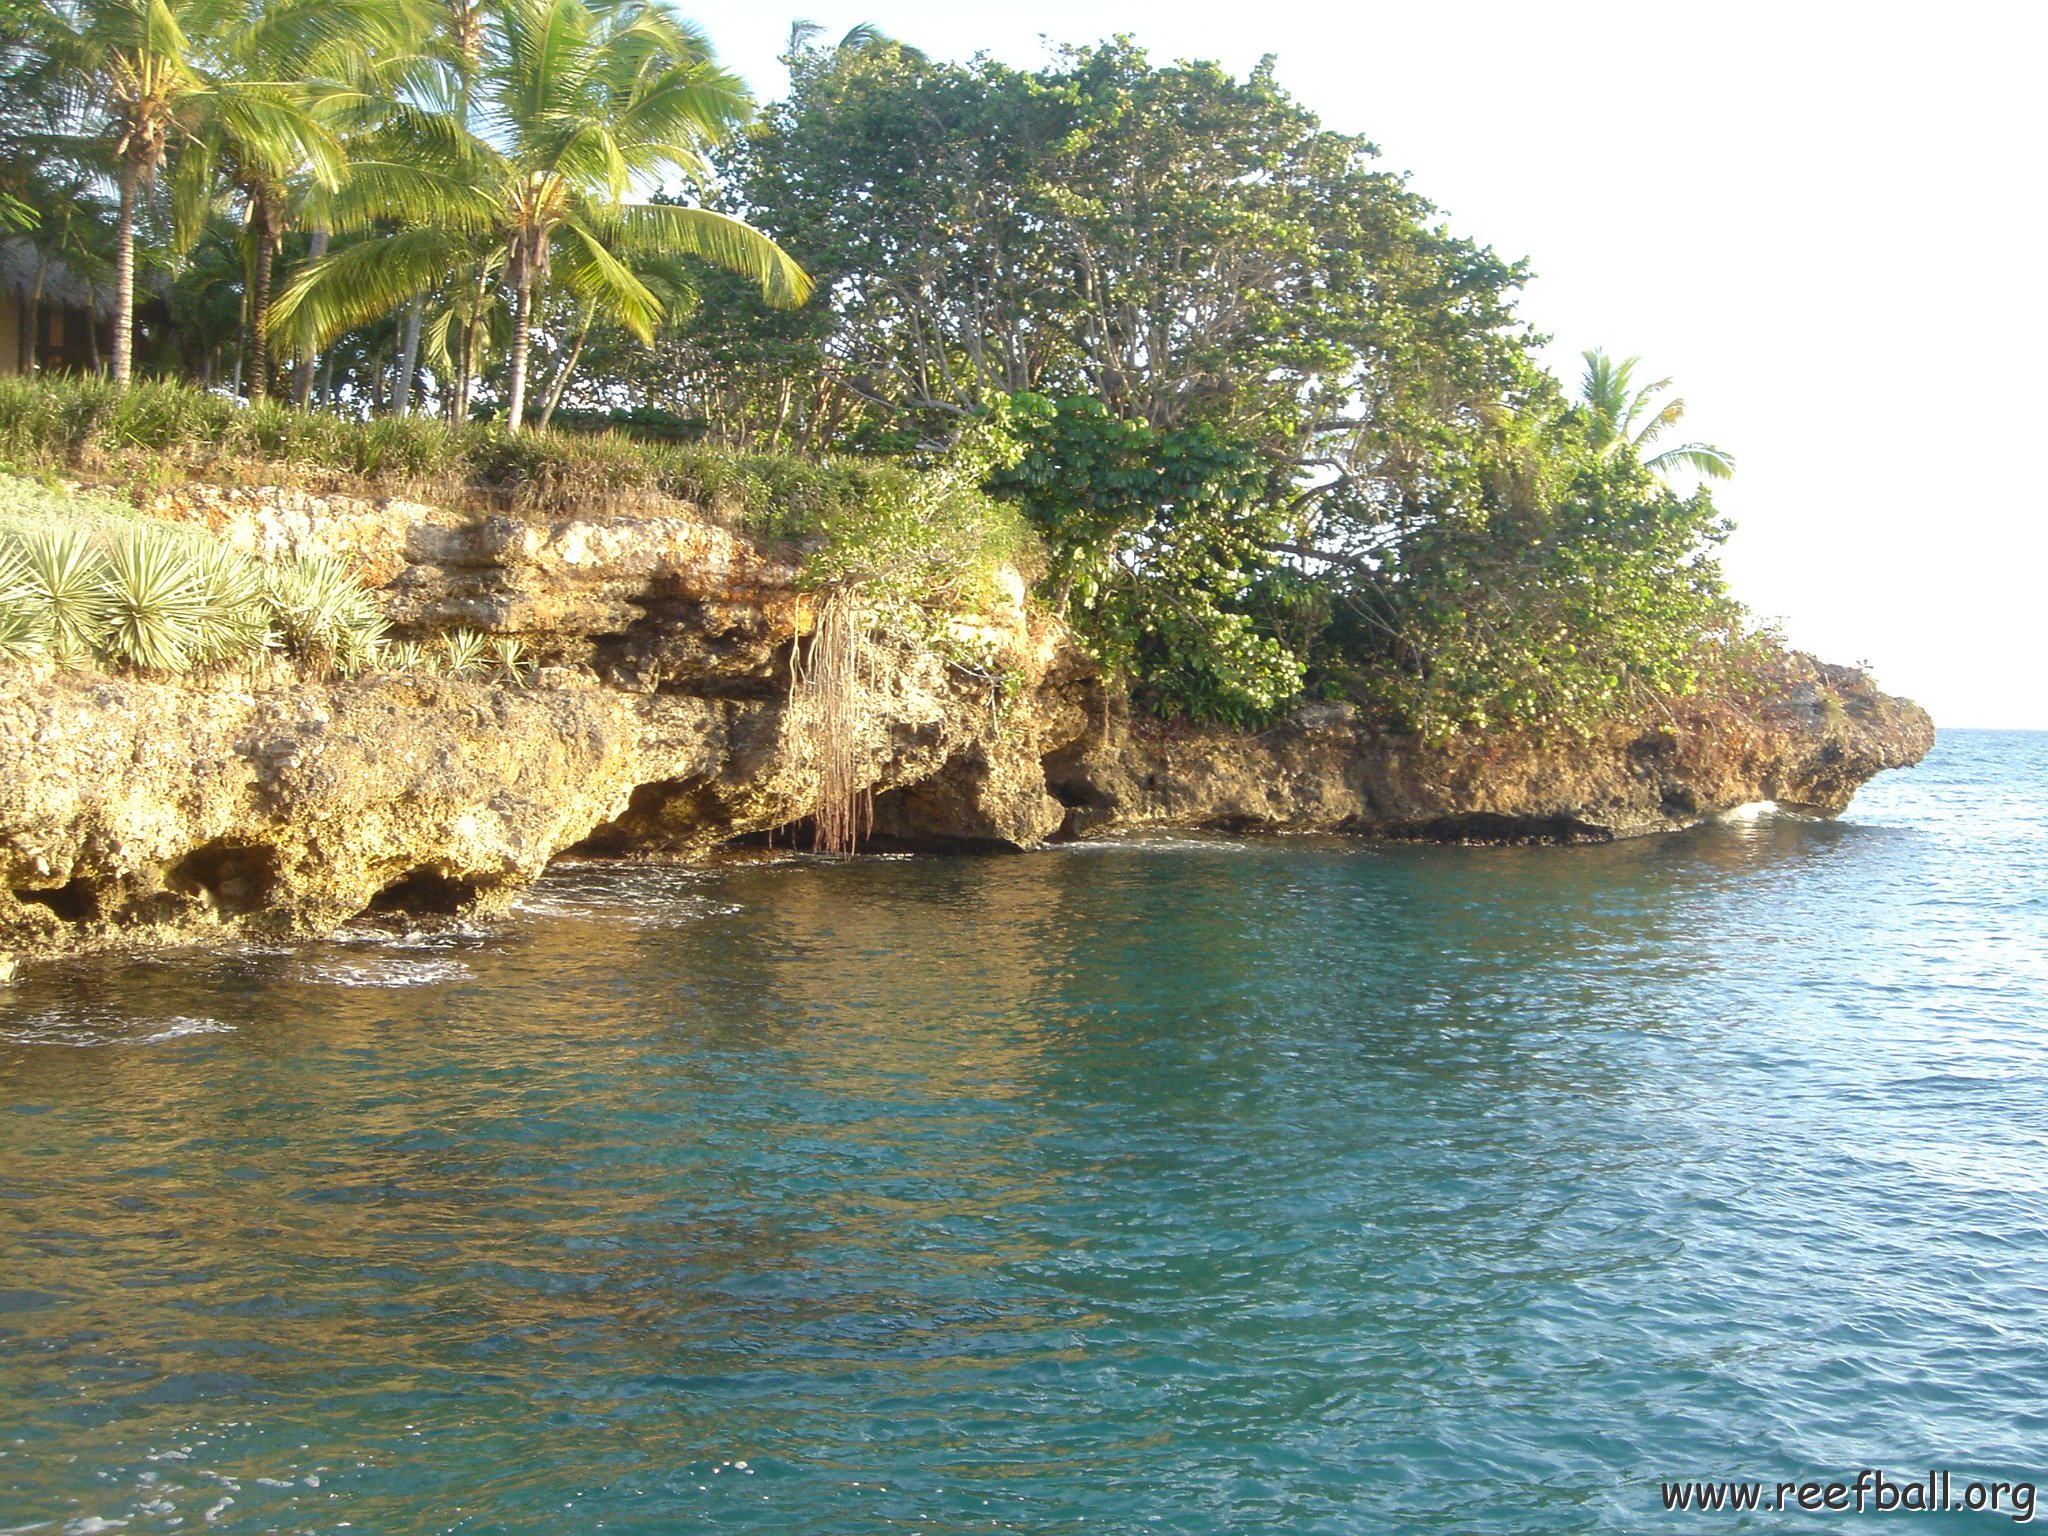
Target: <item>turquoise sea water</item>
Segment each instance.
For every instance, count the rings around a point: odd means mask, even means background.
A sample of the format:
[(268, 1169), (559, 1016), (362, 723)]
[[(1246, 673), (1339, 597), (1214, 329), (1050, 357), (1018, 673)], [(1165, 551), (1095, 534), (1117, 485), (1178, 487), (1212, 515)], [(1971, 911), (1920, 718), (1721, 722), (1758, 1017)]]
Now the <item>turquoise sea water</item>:
[[(2048, 734), (1949, 733), (1923, 768), (1879, 780), (1838, 824), (1772, 817), (1602, 848), (1501, 851), (1201, 838), (990, 859), (562, 870), (509, 921), (470, 935), (43, 968), (0, 998), (0, 1531), (973, 1533), (1532, 1532), (1855, 1528), (1854, 1516), (1666, 1516), (1657, 1485), (1675, 1477), (2048, 1476)], [(1885, 1531), (2011, 1524), (1889, 1516)]]

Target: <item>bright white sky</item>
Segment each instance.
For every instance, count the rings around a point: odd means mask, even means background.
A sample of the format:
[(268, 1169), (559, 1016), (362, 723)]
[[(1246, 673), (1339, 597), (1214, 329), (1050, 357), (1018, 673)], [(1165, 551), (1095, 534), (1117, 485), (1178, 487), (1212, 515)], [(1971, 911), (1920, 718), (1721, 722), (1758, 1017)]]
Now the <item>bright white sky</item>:
[[(1155, 0), (1058, 0), (996, 8), (921, 0), (787, 0), (834, 37), (864, 20), (941, 58), (987, 52), (1021, 66), (1042, 62), (1047, 46), (1129, 31), (1158, 58), (1214, 58), (1241, 74), (1267, 51), (1278, 55), (1281, 81), (1334, 128), (1368, 135), (1461, 232), (1535, 265), (1522, 313), (1554, 340), (1549, 362), (1570, 383), (1586, 346), (1645, 358), (1646, 379), (1672, 375), (1688, 404), (1687, 433), (1736, 453), (1741, 473), (1715, 495), (1741, 527), (1726, 560), (1739, 596), (1827, 660), (1871, 662), (1885, 687), (1921, 700), (1942, 725), (2048, 727), (2048, 494), (2032, 453), (2048, 418), (2048, 321), (2043, 321), (2044, 148), (2048, 148), (2048, 4), (1952, 0), (1939, 6), (1871, 3), (1418, 0), (1208, 5)], [(789, 15), (682, 3), (765, 100), (781, 94)]]

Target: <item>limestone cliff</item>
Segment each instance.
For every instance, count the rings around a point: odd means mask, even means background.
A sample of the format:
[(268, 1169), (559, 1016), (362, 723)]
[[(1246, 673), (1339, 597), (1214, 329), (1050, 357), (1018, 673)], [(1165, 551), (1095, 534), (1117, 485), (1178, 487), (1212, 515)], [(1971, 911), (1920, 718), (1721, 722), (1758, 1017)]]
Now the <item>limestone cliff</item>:
[(1056, 751), (1046, 763), (1049, 786), (1070, 806), (1071, 827), (1206, 827), (1335, 831), (1403, 838), (1531, 842), (1598, 841), (1682, 827), (1739, 805), (1767, 801), (1795, 810), (1834, 815), (1877, 772), (1918, 762), (1933, 745), (1933, 724), (1917, 705), (1882, 694), (1861, 672), (1792, 657), (1776, 690), (1744, 709), (1719, 701), (1680, 701), (1652, 720), (1614, 723), (1589, 739), (1516, 731), (1434, 745), (1376, 729), (1347, 706), (1307, 707), (1258, 735), (1169, 726), (1115, 714)]
[[(367, 912), (455, 913), (498, 904), (565, 850), (692, 855), (799, 823), (816, 808), (817, 756), (789, 687), (790, 658), (811, 617), (790, 562), (711, 518), (675, 505), (553, 520), (294, 491), (186, 487), (158, 498), (156, 514), (203, 523), (256, 555), (347, 553), (359, 560), (402, 630), (421, 636), (459, 626), (520, 638), (543, 665), (527, 687), (411, 674), (338, 681), (151, 681), (18, 666), (0, 670), (0, 950), (42, 952), (223, 937), (286, 937), (325, 931)], [(1334, 830), (1397, 836), (1570, 841), (1655, 831), (1757, 799), (1835, 812), (1875, 772), (1917, 761), (1933, 742), (1927, 716), (1847, 670), (1799, 662), (1776, 695), (1752, 710), (1698, 706), (1584, 741), (1503, 735), (1438, 747), (1381, 732), (1343, 708), (1310, 707), (1256, 737), (1135, 720), (1016, 587), (990, 612), (957, 620), (958, 633), (1021, 685), (993, 692), (988, 673), (908, 650), (879, 654), (860, 752), (880, 845), (1019, 849), (1055, 836), (1163, 826)]]

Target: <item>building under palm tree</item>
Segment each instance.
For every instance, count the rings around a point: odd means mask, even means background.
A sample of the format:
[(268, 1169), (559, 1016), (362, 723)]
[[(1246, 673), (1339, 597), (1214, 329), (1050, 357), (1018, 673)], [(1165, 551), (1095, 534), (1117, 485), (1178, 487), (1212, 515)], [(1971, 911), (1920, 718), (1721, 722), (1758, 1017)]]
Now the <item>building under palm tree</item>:
[(0, 241), (0, 375), (24, 374), (40, 370), (87, 371), (102, 368), (111, 348), (111, 296), (104, 288), (88, 281), (60, 260), (41, 253), (26, 239)]

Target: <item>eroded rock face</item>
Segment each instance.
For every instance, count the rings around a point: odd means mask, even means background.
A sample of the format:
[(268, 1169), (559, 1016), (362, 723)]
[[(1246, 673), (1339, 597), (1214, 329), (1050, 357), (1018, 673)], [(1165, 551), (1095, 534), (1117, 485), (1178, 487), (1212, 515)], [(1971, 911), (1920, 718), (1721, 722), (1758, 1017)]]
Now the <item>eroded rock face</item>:
[[(588, 682), (525, 688), (441, 677), (388, 677), (253, 690), (86, 676), (17, 670), (0, 684), (0, 951), (96, 949), (230, 936), (276, 938), (322, 933), (367, 913), (458, 914), (498, 907), (564, 850), (698, 855), (734, 838), (790, 825), (816, 811), (816, 754), (784, 699), (758, 700), (633, 693)], [(899, 669), (861, 746), (866, 778), (880, 791), (920, 782), (976, 747), (935, 663)], [(982, 817), (976, 840), (1035, 842), (1050, 826)]]
[[(790, 690), (790, 653), (813, 617), (789, 560), (684, 507), (547, 521), (440, 509), (417, 502), (187, 487), (160, 499), (159, 513), (201, 522), (258, 557), (344, 553), (359, 560), (400, 626), (422, 637), (460, 626), (518, 638), (547, 663), (530, 687), (416, 676), (268, 685), (111, 678), (20, 665), (0, 671), (0, 955), (327, 931), (369, 912), (460, 913), (500, 905), (563, 851), (698, 856), (734, 839), (793, 827), (817, 811), (818, 749)], [(1848, 670), (1801, 663), (1778, 695), (1752, 711), (1700, 706), (1584, 741), (1509, 734), (1438, 747), (1378, 732), (1346, 708), (1312, 707), (1255, 736), (1135, 720), (1015, 584), (988, 613), (958, 617), (954, 637), (998, 659), (994, 671), (951, 667), (924, 650), (877, 653), (867, 726), (856, 747), (883, 847), (1023, 849), (1048, 838), (1152, 827), (1347, 831), (1391, 836), (1566, 841), (1647, 833), (1760, 799), (1835, 812), (1875, 772), (1917, 761), (1933, 743), (1927, 716)]]
[(6, 867), (0, 926), (12, 944), (71, 948), (209, 932), (283, 936), (335, 926), (385, 898), (443, 911), (474, 904), (537, 875), (563, 841), (631, 788), (621, 781), (634, 728), (629, 709), (595, 690), (533, 693), (458, 682), (374, 682), (255, 691), (47, 674), (32, 682), (13, 676), (0, 692), (0, 859)]
[(769, 683), (780, 651), (808, 625), (793, 565), (719, 522), (678, 504), (608, 515), (538, 518), (503, 512), (456, 512), (404, 499), (315, 494), (298, 490), (187, 485), (159, 493), (147, 508), (157, 516), (206, 525), (233, 548), (263, 559), (337, 554), (355, 559), (367, 582), (378, 587), (399, 633), (422, 638), (461, 628), (518, 639), (540, 661), (590, 667), (613, 686), (648, 692), (688, 682), (696, 692), (718, 684)]

